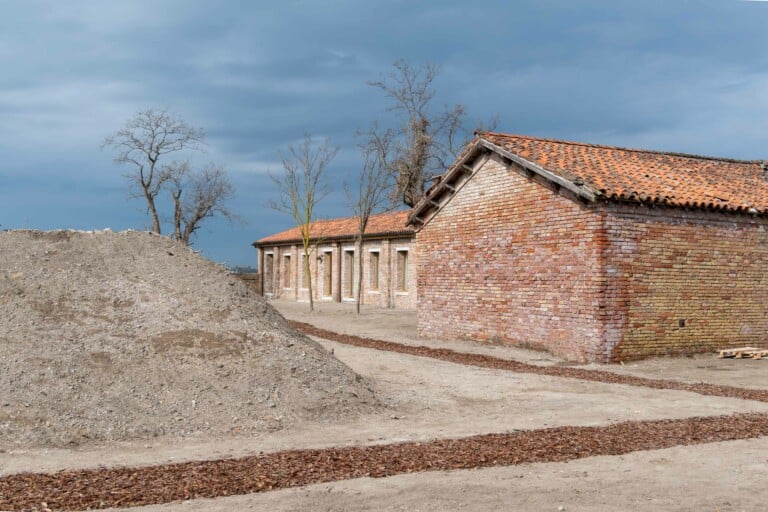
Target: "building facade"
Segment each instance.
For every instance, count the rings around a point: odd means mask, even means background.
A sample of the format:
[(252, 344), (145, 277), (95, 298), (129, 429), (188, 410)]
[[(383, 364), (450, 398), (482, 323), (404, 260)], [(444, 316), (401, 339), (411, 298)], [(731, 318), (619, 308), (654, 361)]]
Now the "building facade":
[[(417, 259), (414, 230), (406, 225), (408, 212), (397, 212), (371, 216), (363, 240), (360, 260), (355, 242), (357, 227), (357, 218), (322, 220), (313, 222), (310, 229), (312, 240), (309, 258), (313, 297), (315, 301), (356, 302), (359, 266), (362, 260), (362, 271), (361, 304), (392, 308), (415, 308), (417, 299), (416, 284)], [(305, 272), (303, 244), (298, 227), (257, 240), (253, 245), (257, 248), (258, 265), (262, 276), (261, 291), (265, 297), (309, 301), (309, 280)]]
[(733, 346), (767, 346), (768, 326), (768, 179), (762, 162), (728, 160), (481, 132), (410, 214), (409, 223), (417, 230), (418, 328), (420, 336), (498, 342), (546, 350), (570, 360), (612, 362), (658, 355), (695, 353)]

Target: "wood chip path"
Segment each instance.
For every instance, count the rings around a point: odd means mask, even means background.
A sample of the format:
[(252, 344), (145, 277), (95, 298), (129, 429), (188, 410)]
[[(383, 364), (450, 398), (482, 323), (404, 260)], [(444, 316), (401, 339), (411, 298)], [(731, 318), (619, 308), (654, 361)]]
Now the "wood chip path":
[(737, 414), (727, 416), (618, 423), (600, 427), (575, 427), (571, 426), (421, 442), (286, 451), (242, 458), (170, 464), (147, 467), (64, 471), (48, 474), (18, 474), (0, 478), (0, 510), (27, 511), (60, 510), (77, 510), (157, 504), (197, 498), (211, 498), (259, 492), (362, 477), (381, 477), (427, 471), (464, 469), (530, 463), (568, 461), (597, 455), (619, 455), (637, 451), (768, 436), (768, 414)]

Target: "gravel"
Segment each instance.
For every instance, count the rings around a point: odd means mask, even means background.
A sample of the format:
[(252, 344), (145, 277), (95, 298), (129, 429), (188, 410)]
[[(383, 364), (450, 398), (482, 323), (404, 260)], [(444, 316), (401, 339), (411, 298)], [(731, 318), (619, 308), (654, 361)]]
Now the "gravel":
[(220, 266), (168, 238), (144, 232), (0, 231), (0, 449), (74, 446), (167, 436), (182, 438), (276, 430), (299, 421), (353, 416), (379, 407), (369, 384), (317, 344), (286, 325), (285, 319), (246, 285)]

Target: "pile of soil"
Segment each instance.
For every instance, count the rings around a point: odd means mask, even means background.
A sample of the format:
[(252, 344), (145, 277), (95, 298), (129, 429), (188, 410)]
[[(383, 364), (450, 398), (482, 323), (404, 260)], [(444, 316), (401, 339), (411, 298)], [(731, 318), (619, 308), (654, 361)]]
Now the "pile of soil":
[(376, 408), (376, 400), (368, 384), (319, 345), (290, 328), (277, 312), (238, 278), (179, 243), (154, 234), (132, 231), (115, 233), (108, 231), (94, 232), (0, 231), (0, 449), (75, 445), (161, 436), (187, 437), (193, 435), (243, 433), (283, 428), (293, 422), (353, 415)]

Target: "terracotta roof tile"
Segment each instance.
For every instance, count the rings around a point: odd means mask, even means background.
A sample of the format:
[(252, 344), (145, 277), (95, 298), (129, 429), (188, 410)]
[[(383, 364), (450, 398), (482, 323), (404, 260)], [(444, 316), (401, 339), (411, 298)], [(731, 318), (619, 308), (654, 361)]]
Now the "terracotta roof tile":
[[(414, 233), (414, 228), (405, 225), (409, 211), (398, 211), (389, 213), (374, 215), (370, 217), (366, 231), (366, 236), (388, 236)], [(352, 238), (357, 234), (358, 217), (341, 218), (315, 221), (311, 224), (310, 232), (313, 239), (329, 239)], [(262, 238), (255, 243), (261, 245), (273, 243), (285, 243), (302, 240), (298, 226), (288, 230)]]
[(608, 199), (667, 204), (676, 206), (710, 208), (734, 211), (756, 210), (760, 213), (768, 213), (768, 179), (762, 161), (748, 161), (598, 145), (489, 132), (476, 134), (479, 138), (535, 164), (571, 182), (583, 183), (598, 195)]

